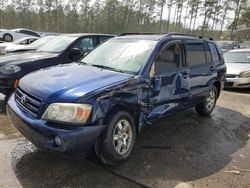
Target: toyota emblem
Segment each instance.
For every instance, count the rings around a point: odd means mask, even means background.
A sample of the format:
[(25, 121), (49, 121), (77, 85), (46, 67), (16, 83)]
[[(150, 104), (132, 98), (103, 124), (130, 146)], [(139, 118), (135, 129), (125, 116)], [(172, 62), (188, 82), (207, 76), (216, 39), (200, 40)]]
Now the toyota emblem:
[(26, 95), (23, 95), (21, 98), (21, 103), (24, 104), (25, 104), (27, 99)]

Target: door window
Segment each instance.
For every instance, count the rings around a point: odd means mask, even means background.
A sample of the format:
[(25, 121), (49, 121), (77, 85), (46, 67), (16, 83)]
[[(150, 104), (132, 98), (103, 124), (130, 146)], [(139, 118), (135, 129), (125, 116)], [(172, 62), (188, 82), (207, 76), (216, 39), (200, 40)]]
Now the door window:
[(109, 36), (100, 36), (100, 43), (102, 43), (111, 38), (113, 37)]
[(31, 44), (33, 42), (37, 40), (38, 39), (29, 39), (27, 43), (27, 44)]
[(189, 66), (199, 65), (201, 64), (205, 64), (207, 63), (205, 50), (204, 45), (205, 44), (199, 43), (196, 43), (192, 44), (186, 44), (186, 59)]
[(163, 75), (176, 70), (180, 65), (182, 61), (182, 54), (181, 45), (179, 44), (173, 44), (169, 46), (168, 46), (163, 49), (162, 49), (160, 54), (155, 61), (153, 66), (151, 70), (151, 74), (158, 75)]
[(78, 48), (79, 48), (82, 54), (84, 54), (86, 52), (93, 50), (95, 48), (96, 44), (97, 43), (95, 38), (84, 38), (80, 40), (75, 44), (75, 46), (73, 47)]

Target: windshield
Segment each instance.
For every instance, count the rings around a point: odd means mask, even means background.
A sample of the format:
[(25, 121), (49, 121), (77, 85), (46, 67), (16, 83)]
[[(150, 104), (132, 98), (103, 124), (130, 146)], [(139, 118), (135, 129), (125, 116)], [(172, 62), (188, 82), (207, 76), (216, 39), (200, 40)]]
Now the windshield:
[(24, 42), (29, 39), (31, 38), (23, 38), (19, 39), (12, 43), (16, 44), (20, 44)]
[(44, 44), (48, 42), (48, 41), (54, 39), (52, 38), (56, 38), (53, 36), (49, 36), (47, 37), (43, 37), (30, 44), (29, 46), (36, 48), (38, 48), (42, 46)]
[(96, 66), (103, 66), (103, 68), (112, 68), (112, 69), (135, 74), (139, 72), (142, 68), (146, 62), (150, 55), (157, 41), (145, 40), (115, 39), (111, 39), (98, 47), (94, 50), (88, 55), (82, 59), (82, 62)]
[(46, 43), (47, 44), (42, 46), (36, 51), (46, 52), (55, 53), (59, 53), (65, 50), (71, 43), (77, 39), (77, 37), (69, 36), (58, 36)]
[(228, 63), (250, 63), (250, 52), (227, 52), (226, 54), (225, 52), (224, 59), (227, 64)]

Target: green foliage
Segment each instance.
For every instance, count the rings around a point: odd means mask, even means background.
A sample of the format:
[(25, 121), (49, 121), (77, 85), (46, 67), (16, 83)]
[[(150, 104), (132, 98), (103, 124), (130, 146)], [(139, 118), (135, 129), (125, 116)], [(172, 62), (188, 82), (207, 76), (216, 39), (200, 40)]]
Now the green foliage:
[[(230, 28), (233, 32), (239, 24), (246, 24), (249, 28), (250, 12), (246, 7), (246, 0), (156, 0), (67, 0), (12, 0), (8, 1), (4, 0), (0, 0), (0, 28), (4, 28), (8, 29), (22, 27), (40, 31), (69, 33), (74, 32), (83, 32), (112, 33), (117, 34), (127, 32), (156, 32), (160, 33), (175, 32), (181, 32), (203, 34), (207, 34), (214, 37), (220, 38), (223, 34), (222, 30), (224, 29), (227, 21), (229, 12), (234, 12), (234, 18)], [(197, 21), (201, 16), (203, 20), (202, 25), (198, 25)], [(166, 20), (162, 17), (166, 14)]]

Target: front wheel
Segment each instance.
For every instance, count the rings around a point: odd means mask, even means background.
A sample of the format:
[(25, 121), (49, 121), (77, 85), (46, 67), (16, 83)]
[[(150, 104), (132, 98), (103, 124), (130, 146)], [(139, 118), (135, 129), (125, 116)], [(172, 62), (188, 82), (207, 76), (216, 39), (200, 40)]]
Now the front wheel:
[(195, 106), (195, 109), (198, 114), (203, 116), (207, 116), (208, 115), (214, 110), (218, 96), (218, 92), (216, 87), (214, 86), (213, 86), (210, 91), (209, 91), (207, 96), (205, 97), (201, 103)]
[(128, 113), (124, 111), (119, 111), (119, 112), (109, 115), (107, 123), (107, 127), (98, 140), (97, 144), (95, 146), (95, 151), (97, 155), (102, 162), (107, 165), (115, 166), (119, 165), (124, 162), (128, 159), (132, 151), (136, 138), (136, 130), (134, 121), (131, 115)]

